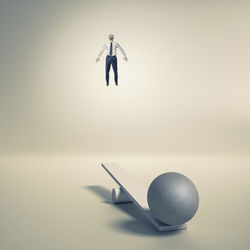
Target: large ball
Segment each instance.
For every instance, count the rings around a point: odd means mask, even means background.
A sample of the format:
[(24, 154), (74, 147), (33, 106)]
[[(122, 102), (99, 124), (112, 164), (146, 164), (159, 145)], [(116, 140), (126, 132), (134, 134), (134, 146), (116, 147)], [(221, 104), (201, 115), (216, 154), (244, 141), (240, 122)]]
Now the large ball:
[(195, 186), (190, 179), (183, 175), (178, 173), (173, 172), (169, 172), (161, 175), (155, 178), (152, 182), (148, 190), (147, 198), (149, 207), (151, 212), (153, 216), (161, 222), (165, 224), (172, 225), (177, 225), (182, 224), (186, 222), (192, 218), (196, 212), (198, 208), (199, 202), (199, 197), (198, 192)]

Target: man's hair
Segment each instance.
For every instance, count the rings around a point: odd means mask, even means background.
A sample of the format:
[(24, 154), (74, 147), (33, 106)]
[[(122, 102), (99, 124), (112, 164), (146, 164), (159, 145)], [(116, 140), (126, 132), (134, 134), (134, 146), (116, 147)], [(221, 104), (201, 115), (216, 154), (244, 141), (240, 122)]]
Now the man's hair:
[(108, 36), (110, 40), (113, 40), (114, 39), (114, 35), (113, 34), (109, 34)]

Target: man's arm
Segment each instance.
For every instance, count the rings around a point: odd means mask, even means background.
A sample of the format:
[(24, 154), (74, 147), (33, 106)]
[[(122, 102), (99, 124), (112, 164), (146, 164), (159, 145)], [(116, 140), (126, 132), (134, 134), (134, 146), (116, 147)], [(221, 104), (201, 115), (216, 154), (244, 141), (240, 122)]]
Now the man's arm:
[(98, 55), (97, 59), (96, 57), (96, 62), (98, 62), (99, 61), (101, 56), (105, 50), (106, 49), (106, 45), (105, 43), (102, 49)]
[(118, 42), (117, 45), (117, 46), (122, 54), (123, 54), (124, 58), (122, 58), (126, 60), (125, 61), (129, 60), (127, 58), (127, 56), (125, 52), (119, 44)]

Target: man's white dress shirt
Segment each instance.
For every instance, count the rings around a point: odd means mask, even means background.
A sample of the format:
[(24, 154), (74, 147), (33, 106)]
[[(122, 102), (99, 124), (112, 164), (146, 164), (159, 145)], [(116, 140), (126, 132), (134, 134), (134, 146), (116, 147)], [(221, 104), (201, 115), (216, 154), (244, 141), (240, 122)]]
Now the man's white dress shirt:
[(113, 41), (105, 43), (102, 49), (98, 55), (98, 57), (99, 59), (105, 50), (106, 50), (106, 55), (109, 55), (110, 47), (111, 43), (113, 43), (112, 48), (112, 56), (118, 55), (117, 54), (117, 48), (119, 49), (122, 54), (123, 54), (124, 58), (127, 57), (125, 52), (117, 42)]

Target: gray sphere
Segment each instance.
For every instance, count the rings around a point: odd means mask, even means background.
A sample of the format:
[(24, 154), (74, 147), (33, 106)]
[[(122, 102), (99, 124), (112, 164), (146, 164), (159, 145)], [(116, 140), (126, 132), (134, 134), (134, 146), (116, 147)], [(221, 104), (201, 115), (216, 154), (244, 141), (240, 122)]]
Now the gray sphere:
[(198, 208), (199, 202), (199, 197), (198, 192), (195, 186), (190, 179), (183, 175), (178, 173), (173, 172), (169, 172), (161, 175), (155, 178), (150, 185), (147, 196), (148, 204), (151, 212), (153, 216), (161, 222), (165, 224), (172, 225), (177, 225), (182, 224), (188, 221), (193, 217), (196, 212)]

